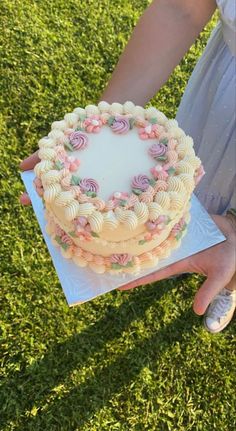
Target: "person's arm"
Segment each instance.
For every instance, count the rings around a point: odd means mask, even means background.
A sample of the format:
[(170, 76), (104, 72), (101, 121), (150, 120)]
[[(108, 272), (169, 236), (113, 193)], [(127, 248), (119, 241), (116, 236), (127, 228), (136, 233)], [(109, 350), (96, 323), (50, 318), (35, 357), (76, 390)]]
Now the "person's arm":
[(132, 100), (135, 104), (143, 106), (150, 100), (167, 80), (169, 76), (191, 46), (205, 25), (210, 19), (216, 7), (215, 0), (154, 0), (151, 5), (147, 8), (136, 26), (128, 43), (120, 58), (109, 82), (100, 99), (109, 102), (118, 102), (123, 103), (128, 100)]

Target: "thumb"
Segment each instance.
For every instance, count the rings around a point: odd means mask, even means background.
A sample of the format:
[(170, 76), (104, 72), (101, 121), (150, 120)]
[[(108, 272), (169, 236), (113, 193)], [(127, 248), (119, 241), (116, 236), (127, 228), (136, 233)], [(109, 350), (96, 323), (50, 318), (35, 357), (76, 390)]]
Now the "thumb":
[(225, 285), (225, 280), (222, 280), (218, 273), (216, 277), (208, 277), (202, 285), (197, 292), (195, 296), (193, 305), (193, 309), (196, 314), (200, 315), (204, 314), (208, 306), (212, 301), (217, 294), (222, 290)]
[(31, 203), (31, 201), (27, 193), (23, 193), (20, 197), (20, 202), (21, 204), (27, 206), (25, 205), (30, 205)]
[(38, 151), (37, 151), (31, 155), (27, 158), (23, 160), (20, 164), (20, 169), (24, 171), (26, 170), (30, 170), (34, 168), (36, 164), (40, 162), (40, 158), (38, 156)]

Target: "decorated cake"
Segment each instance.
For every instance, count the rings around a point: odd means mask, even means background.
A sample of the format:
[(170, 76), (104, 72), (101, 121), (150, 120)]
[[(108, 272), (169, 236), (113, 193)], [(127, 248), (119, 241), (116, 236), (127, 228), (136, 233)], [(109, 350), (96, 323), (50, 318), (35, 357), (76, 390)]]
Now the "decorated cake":
[(190, 199), (195, 186), (204, 173), (200, 159), (195, 155), (192, 138), (186, 135), (175, 120), (168, 120), (164, 114), (153, 107), (145, 109), (130, 102), (124, 104), (100, 102), (98, 106), (89, 105), (84, 108), (77, 108), (71, 113), (66, 114), (63, 120), (53, 122), (51, 132), (39, 141), (39, 157), (41, 161), (35, 167), (35, 186), (39, 195), (43, 198), (47, 223), (47, 231), (55, 245), (59, 247), (64, 257), (72, 259), (80, 267), (88, 266), (97, 273), (111, 272), (116, 273), (124, 272), (139, 273), (141, 269), (154, 267), (160, 259), (167, 257), (180, 243), (189, 222)]

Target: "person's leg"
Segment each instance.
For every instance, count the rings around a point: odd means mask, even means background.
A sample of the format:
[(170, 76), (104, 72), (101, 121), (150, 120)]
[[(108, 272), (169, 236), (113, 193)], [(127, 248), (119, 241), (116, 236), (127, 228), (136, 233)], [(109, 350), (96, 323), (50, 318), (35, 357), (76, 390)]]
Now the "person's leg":
[[(230, 282), (216, 297), (209, 306), (205, 314), (204, 319), (204, 325), (207, 330), (214, 333), (222, 331), (229, 323), (233, 317), (236, 306), (236, 271)], [(227, 212), (226, 216), (230, 222), (234, 230), (236, 231), (236, 211), (232, 209)], [(235, 251), (235, 268), (236, 266), (236, 249)]]

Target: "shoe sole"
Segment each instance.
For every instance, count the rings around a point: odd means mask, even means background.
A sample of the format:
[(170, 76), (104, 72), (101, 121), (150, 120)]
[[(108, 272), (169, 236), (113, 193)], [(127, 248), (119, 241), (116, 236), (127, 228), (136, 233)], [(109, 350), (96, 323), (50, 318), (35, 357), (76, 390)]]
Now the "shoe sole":
[(204, 317), (203, 322), (203, 323), (206, 330), (211, 333), (216, 333), (220, 332), (227, 327), (227, 326), (231, 321), (234, 315), (234, 312), (233, 312), (231, 317), (230, 318), (224, 325), (219, 328), (215, 330), (210, 329), (207, 325)]

